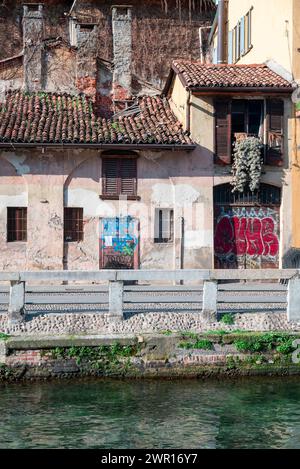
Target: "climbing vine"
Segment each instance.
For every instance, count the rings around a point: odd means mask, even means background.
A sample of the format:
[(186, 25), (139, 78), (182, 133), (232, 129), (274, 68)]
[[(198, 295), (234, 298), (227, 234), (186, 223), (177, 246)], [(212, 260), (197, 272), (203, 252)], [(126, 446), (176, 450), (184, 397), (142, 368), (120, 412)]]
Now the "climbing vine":
[(260, 141), (257, 137), (248, 137), (241, 140), (237, 140), (234, 144), (234, 162), (232, 166), (233, 180), (232, 178), (231, 184), (233, 187), (233, 192), (243, 192), (247, 186), (253, 192), (259, 188), (262, 169), (262, 145)]

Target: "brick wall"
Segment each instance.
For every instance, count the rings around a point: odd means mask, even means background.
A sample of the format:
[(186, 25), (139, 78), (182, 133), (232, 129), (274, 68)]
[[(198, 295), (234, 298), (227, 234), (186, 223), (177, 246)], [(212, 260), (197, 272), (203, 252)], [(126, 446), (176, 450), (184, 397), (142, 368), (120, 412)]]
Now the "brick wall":
[[(174, 1), (168, 0), (168, 12), (164, 11), (162, 0), (122, 0), (122, 5), (132, 5), (132, 68), (133, 78), (137, 77), (142, 82), (138, 85), (143, 88), (143, 81), (152, 83), (156, 87), (161, 88), (169, 69), (172, 59), (177, 58), (198, 59), (200, 55), (199, 46), (199, 27), (211, 23), (214, 12), (201, 12), (199, 7), (194, 11), (188, 11), (189, 0), (181, 0), (181, 9), (174, 7)], [(113, 58), (112, 23), (111, 18), (111, 5), (118, 3), (114, 0), (104, 0), (100, 3), (96, 0), (79, 0), (76, 12), (79, 20), (86, 23), (97, 22), (97, 57), (111, 62)], [(4, 7), (0, 5), (0, 42), (6, 46), (0, 49), (0, 60), (20, 53), (22, 49), (22, 0), (9, 0)], [(69, 36), (67, 21), (64, 13), (69, 11), (72, 1), (44, 0), (45, 31), (46, 37), (61, 37), (67, 40)], [(81, 82), (80, 87), (89, 88), (90, 84)], [(27, 3), (35, 3), (37, 0), (32, 0)], [(194, 0), (197, 7), (198, 0)]]

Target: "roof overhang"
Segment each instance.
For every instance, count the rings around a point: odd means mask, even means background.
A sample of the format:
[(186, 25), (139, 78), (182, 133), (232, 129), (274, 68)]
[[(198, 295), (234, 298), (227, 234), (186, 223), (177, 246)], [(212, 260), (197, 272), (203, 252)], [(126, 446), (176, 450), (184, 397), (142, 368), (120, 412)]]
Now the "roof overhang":
[(191, 91), (195, 95), (210, 95), (223, 94), (221, 95), (228, 94), (239, 94), (263, 95), (270, 94), (275, 95), (273, 94), (280, 95), (288, 95), (293, 94), (294, 88), (287, 88), (265, 87), (204, 87), (200, 88), (186, 87), (186, 89)]
[(196, 148), (196, 144), (184, 144), (180, 145), (172, 144), (94, 144), (72, 143), (34, 143), (0, 142), (0, 149), (10, 149), (24, 148), (22, 149), (31, 148), (46, 148), (59, 150), (71, 148), (74, 149), (83, 149), (106, 150), (149, 150), (158, 151), (162, 150), (167, 151), (185, 151), (189, 152), (194, 150)]

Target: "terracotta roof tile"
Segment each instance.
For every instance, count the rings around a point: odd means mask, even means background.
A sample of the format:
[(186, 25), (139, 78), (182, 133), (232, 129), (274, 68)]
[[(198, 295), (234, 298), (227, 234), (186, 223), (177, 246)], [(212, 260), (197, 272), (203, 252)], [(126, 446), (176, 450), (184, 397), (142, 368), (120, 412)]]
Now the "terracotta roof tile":
[(56, 94), (40, 92), (41, 93), (29, 94), (19, 91), (7, 93), (5, 102), (0, 108), (0, 142), (31, 143), (45, 143), (49, 144), (62, 143), (113, 144), (156, 144), (189, 145), (193, 143), (172, 112), (167, 99), (158, 96), (152, 97), (147, 96), (140, 98), (138, 104), (132, 114), (111, 120), (101, 118), (96, 116), (93, 111), (93, 104), (89, 97), (82, 94), (78, 95)]
[(237, 87), (250, 88), (272, 88), (293, 89), (292, 84), (273, 71), (265, 64), (236, 65), (226, 64), (205, 64), (198, 62), (175, 61), (172, 68), (180, 77), (182, 81), (187, 88), (222, 88), (226, 87), (233, 88)]

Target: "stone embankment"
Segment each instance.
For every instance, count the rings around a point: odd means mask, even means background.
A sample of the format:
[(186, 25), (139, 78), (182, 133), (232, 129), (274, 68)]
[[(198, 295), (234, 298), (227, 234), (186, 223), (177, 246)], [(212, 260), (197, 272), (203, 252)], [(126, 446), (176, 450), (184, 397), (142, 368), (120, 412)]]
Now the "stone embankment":
[(11, 323), (5, 313), (0, 314), (0, 331), (8, 334), (19, 335), (28, 335), (37, 334), (41, 335), (58, 334), (100, 334), (115, 333), (119, 334), (128, 333), (134, 334), (159, 332), (164, 330), (181, 331), (194, 331), (199, 332), (222, 329), (228, 331), (238, 329), (249, 331), (300, 331), (300, 322), (288, 322), (286, 313), (270, 312), (245, 313), (241, 314), (237, 313), (231, 315), (233, 319), (231, 325), (227, 325), (220, 320), (213, 322), (208, 322), (199, 311), (180, 312), (160, 312), (142, 313), (125, 315), (126, 321), (111, 321), (108, 315), (96, 313), (65, 313), (37, 315), (30, 315), (25, 322)]
[(239, 330), (228, 332), (224, 330), (203, 332), (174, 332), (167, 330), (158, 334), (122, 334), (55, 336), (12, 336), (0, 335), (0, 381), (16, 381), (33, 379), (69, 378), (90, 376), (126, 378), (159, 378), (227, 376), (254, 375), (273, 375), (300, 374), (300, 366), (297, 352), (300, 342), (300, 333), (274, 332), (247, 332)]

